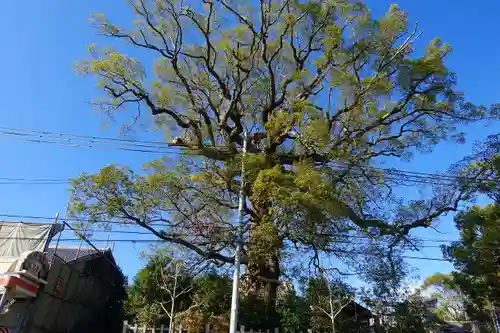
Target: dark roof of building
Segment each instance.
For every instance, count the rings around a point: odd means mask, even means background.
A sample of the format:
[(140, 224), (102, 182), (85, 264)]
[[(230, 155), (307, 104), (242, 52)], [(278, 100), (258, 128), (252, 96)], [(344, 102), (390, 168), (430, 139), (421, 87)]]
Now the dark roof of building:
[(50, 262), (51, 262), (55, 254), (61, 259), (66, 262), (70, 262), (76, 260), (80, 260), (85, 259), (88, 257), (92, 257), (97, 254), (101, 253), (105, 253), (107, 250), (98, 251), (91, 247), (83, 247), (85, 246), (80, 247), (74, 246), (76, 247), (68, 246), (58, 246), (57, 249), (55, 247), (51, 247), (47, 249), (47, 254)]

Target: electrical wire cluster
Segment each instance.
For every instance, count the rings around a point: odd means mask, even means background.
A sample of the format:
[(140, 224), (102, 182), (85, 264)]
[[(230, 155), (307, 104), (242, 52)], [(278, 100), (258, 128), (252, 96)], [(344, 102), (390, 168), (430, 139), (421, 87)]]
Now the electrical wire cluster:
[[(138, 227), (137, 225), (120, 222), (121, 221), (105, 220), (91, 221), (74, 218), (66, 218), (63, 220), (67, 223), (78, 222), (83, 223), (87, 222), (106, 223), (117, 226), (120, 230), (105, 228), (96, 224), (90, 229), (73, 229), (75, 235), (70, 237), (66, 236), (59, 239), (58, 242), (82, 242), (82, 236), (87, 233), (96, 234), (107, 234), (108, 238), (101, 236), (103, 238), (94, 238), (92, 237), (86, 240), (95, 243), (107, 243), (156, 244), (165, 242), (164, 240), (156, 238), (152, 239), (126, 238), (110, 238), (109, 235), (133, 235), (154, 236), (151, 232), (134, 230), (123, 230), (127, 227)], [(427, 248), (441, 248), (443, 245), (450, 244), (455, 240), (447, 239), (438, 239), (418, 237), (412, 238), (423, 243), (418, 247)], [(6, 214), (0, 214), (0, 218), (23, 220), (41, 220), (49, 223), (55, 219), (50, 217), (28, 215)], [(355, 245), (363, 245), (362, 240), (370, 240), (371, 238), (367, 236), (353, 235), (343, 235), (342, 237), (353, 240), (345, 241), (337, 241), (336, 243)], [(419, 256), (404, 255), (403, 258), (420, 260), (441, 261), (449, 261), (442, 258)], [(377, 256), (378, 254), (368, 252), (347, 250), (339, 250), (338, 252), (357, 255), (372, 255)], [(149, 224), (152, 226), (165, 227), (165, 224)], [(433, 243), (442, 243), (442, 245), (430, 245), (424, 244), (428, 242)], [(33, 238), (18, 238), (24, 240), (36, 240)], [(0, 236), (0, 239), (7, 239), (9, 238)]]
[[(165, 155), (176, 155), (190, 153), (180, 148), (170, 147), (166, 142), (137, 140), (121, 138), (114, 138), (34, 130), (5, 127), (0, 127), (0, 140), (13, 140), (32, 143), (57, 145), (86, 148), (115, 150), (140, 153), (147, 153)], [(367, 174), (361, 167), (332, 162), (332, 167), (339, 171), (346, 171), (355, 176), (374, 177), (378, 174), (383, 176), (385, 180), (397, 182), (401, 185), (425, 184), (430, 185), (452, 185), (462, 181), (476, 184), (490, 180), (443, 174), (418, 172), (378, 167), (370, 167), (371, 174)], [(72, 180), (63, 178), (19, 178), (0, 177), (0, 185), (69, 185)], [(137, 239), (133, 238), (101, 239), (92, 239), (92, 242), (107, 242), (154, 243), (164, 242), (160, 239)], [(94, 226), (92, 233), (98, 233), (138, 235), (152, 235), (148, 232), (132, 230), (116, 230), (100, 229)], [(424, 243), (436, 243), (449, 244), (454, 240), (444, 239), (413, 238), (423, 243), (419, 247), (439, 248), (443, 245), (428, 245)], [(0, 218), (37, 220), (50, 221), (54, 219), (50, 217), (6, 214), (0, 214)], [(446, 259), (429, 257), (409, 256), (403, 258), (436, 261), (447, 261)], [(354, 244), (370, 237), (356, 236), (346, 236), (354, 241), (342, 241), (348, 244)], [(63, 242), (79, 242), (83, 239), (75, 234), (75, 237), (65, 238), (59, 238)], [(92, 222), (113, 225), (113, 224), (124, 225), (119, 221), (105, 220)], [(65, 222), (90, 222), (72, 218), (66, 218)], [(351, 251), (345, 251), (349, 254), (359, 254), (370, 255), (370, 253)], [(154, 224), (150, 226), (165, 227), (165, 224)], [(89, 230), (76, 230), (76, 233), (84, 233)]]
[[(170, 147), (167, 142), (155, 141), (149, 141), (119, 138), (114, 138), (73, 134), (67, 133), (43, 131), (39, 131), (28, 129), (21, 129), (6, 127), (0, 127), (0, 139), (9, 140), (16, 140), (26, 142), (42, 144), (50, 144), (85, 148), (117, 150), (140, 153), (150, 153), (164, 155), (172, 155), (189, 154), (189, 152), (180, 148), (174, 147)], [(470, 183), (476, 184), (491, 180), (461, 176), (410, 171), (370, 166), (371, 174), (367, 174), (365, 170), (358, 166), (350, 166), (340, 162), (332, 162), (332, 167), (340, 171), (348, 170), (353, 175), (358, 176), (377, 177), (376, 173), (383, 175), (384, 180), (392, 181), (396, 182), (400, 185), (410, 186), (416, 184), (441, 185), (452, 185), (460, 181), (466, 181)], [(52, 178), (42, 178), (38, 179), (22, 178), (4, 178), (0, 177), (0, 185), (66, 185), (70, 183), (70, 179)]]

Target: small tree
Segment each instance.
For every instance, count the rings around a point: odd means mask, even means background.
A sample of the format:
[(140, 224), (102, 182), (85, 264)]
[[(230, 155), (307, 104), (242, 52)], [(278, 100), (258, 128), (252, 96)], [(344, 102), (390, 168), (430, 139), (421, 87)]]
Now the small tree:
[(130, 314), (135, 315), (138, 321), (146, 324), (152, 324), (167, 323), (172, 332), (173, 331), (176, 319), (185, 311), (192, 306), (192, 275), (184, 266), (182, 262), (173, 259), (164, 252), (158, 252), (149, 256), (146, 267), (140, 270), (129, 290), (129, 299), (128, 308)]
[(353, 303), (355, 298), (353, 293), (349, 286), (337, 279), (328, 279), (327, 275), (323, 272), (319, 277), (311, 278), (308, 282), (306, 293), (311, 310), (316, 313), (315, 314), (316, 321), (314, 319), (311, 325), (312, 326), (319, 330), (325, 329), (323, 321), (320, 317), (327, 316), (329, 324), (328, 326), (332, 333), (336, 333), (336, 322), (337, 318), (342, 312), (346, 306)]
[(441, 319), (447, 322), (458, 323), (461, 327), (461, 323), (468, 321), (468, 317), (466, 311), (465, 296), (462, 292), (459, 287), (454, 281), (452, 275), (437, 273), (425, 279), (422, 287), (422, 291), (428, 290), (435, 291), (430, 295), (437, 300), (437, 306), (434, 312)]
[[(175, 311), (176, 300), (184, 294), (191, 292), (193, 288), (192, 286), (182, 287), (179, 280), (181, 277), (181, 264), (178, 262), (174, 262), (169, 264), (174, 267), (172, 268), (165, 267), (165, 269), (161, 271), (161, 278), (158, 282), (158, 286), (164, 290), (169, 294), (170, 298), (169, 302), (170, 304), (170, 309), (167, 309), (162, 302), (159, 302), (160, 305), (169, 318), (169, 332), (174, 332), (174, 323), (178, 315)], [(168, 271), (173, 271), (170, 275)]]

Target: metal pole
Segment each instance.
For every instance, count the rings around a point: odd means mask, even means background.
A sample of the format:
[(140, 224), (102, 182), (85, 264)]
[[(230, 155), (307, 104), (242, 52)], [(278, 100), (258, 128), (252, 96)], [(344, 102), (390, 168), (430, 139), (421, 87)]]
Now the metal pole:
[[(56, 224), (57, 225), (59, 217), (59, 213), (56, 213), (55, 219), (52, 225), (52, 227), (49, 234), (49, 238), (46, 243), (44, 247), (43, 252), (47, 252), (48, 249), (50, 244), (49, 244), (52, 240), (53, 235), (52, 234), (55, 229)], [(59, 236), (57, 241), (57, 245), (58, 244), (60, 237), (61, 232), (59, 232)]]
[(494, 322), (495, 328), (498, 333), (500, 333), (500, 325), (496, 310), (494, 303), (490, 301), (490, 306), (491, 306), (494, 317)]
[(62, 229), (59, 231), (58, 236), (56, 243), (56, 245), (54, 249), (54, 254), (52, 258), (51, 257), (51, 261), (56, 254), (57, 254), (57, 250), (60, 242), (61, 236), (65, 228), (64, 224), (62, 224)]
[(108, 236), (104, 246), (104, 250), (106, 251), (107, 250), (107, 246), (110, 238), (110, 233), (108, 233)]
[(241, 168), (240, 185), (239, 200), (237, 222), (237, 239), (234, 257), (234, 264), (235, 266), (233, 274), (232, 298), (231, 305), (230, 328), (229, 333), (236, 333), (237, 329), (238, 312), (239, 302), (238, 304), (240, 277), (240, 258), (242, 243), (241, 227), (243, 222), (243, 216), (244, 218), (243, 210), (245, 202), (245, 193), (244, 188), (245, 180), (244, 176), (245, 172), (245, 161), (247, 146), (247, 133), (245, 129), (244, 135), (242, 163)]
[[(85, 226), (83, 233), (84, 234), (80, 234), (81, 239), (78, 249), (76, 253), (75, 259), (77, 259), (79, 255), (81, 248), (83, 244), (84, 239), (87, 228), (87, 226)], [(78, 232), (77, 234), (79, 234)]]
[[(69, 202), (68, 200), (65, 211), (65, 216), (63, 220), (62, 228), (59, 233), (55, 248), (54, 249), (53, 255), (51, 259), (52, 262), (55, 256), (56, 256), (62, 233), (65, 231), (65, 225), (66, 227), (65, 221), (67, 218), (68, 216)], [(59, 214), (59, 212), (57, 215), (58, 218)]]
[(6, 288), (5, 287), (4, 292), (1, 296), (0, 301), (0, 315), (2, 315), (4, 311), (5, 306), (8, 298), (8, 293), (10, 292), (10, 288)]

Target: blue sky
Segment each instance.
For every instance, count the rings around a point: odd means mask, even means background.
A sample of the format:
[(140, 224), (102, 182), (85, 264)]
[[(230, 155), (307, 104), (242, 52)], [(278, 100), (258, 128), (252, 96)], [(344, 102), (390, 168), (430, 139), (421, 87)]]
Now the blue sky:
[[(91, 79), (79, 77), (73, 72), (73, 62), (86, 56), (85, 46), (93, 43), (106, 44), (106, 40), (96, 34), (84, 20), (93, 12), (103, 12), (114, 21), (122, 23), (132, 20), (125, 1), (113, 0), (58, 1), (54, 0), (32, 1), (4, 1), (0, 3), (0, 10), (3, 14), (0, 27), (4, 49), (0, 54), (2, 68), (0, 116), (0, 126), (100, 136), (117, 137), (117, 124), (111, 122), (105, 127), (101, 122), (106, 118), (93, 111), (88, 102), (99, 94)], [(398, 3), (407, 11), (412, 22), (418, 21), (424, 32), (416, 47), (421, 47), (436, 35), (453, 46), (454, 51), (447, 64), (458, 73), (459, 88), (466, 93), (466, 97), (475, 103), (489, 104), (498, 102), (500, 67), (496, 65), (500, 48), (498, 33), (500, 25), (497, 15), (500, 10), (500, 2), (493, 0), (481, 0), (481, 6), (467, 6), (465, 2), (426, 0), (405, 0)], [(107, 164), (129, 165), (135, 168), (159, 155), (25, 143), (5, 140), (0, 134), (0, 177), (45, 178), (71, 178), (82, 172), (95, 172)], [(62, 185), (0, 185), (0, 214), (11, 214), (49, 216), (64, 212), (68, 196), (67, 188)], [(395, 165), (402, 169), (428, 172), (444, 170), (450, 164), (471, 152), (473, 142), (499, 130), (497, 126), (474, 125), (466, 128), (468, 135), (466, 145), (440, 144), (432, 154), (418, 155), (411, 163), (399, 162)], [(132, 276), (139, 267), (138, 252), (144, 248), (142, 244), (116, 243), (115, 256), (127, 275)], [(419, 267), (422, 276), (452, 269), (448, 263), (411, 260), (412, 264)], [(449, 216), (441, 221), (440, 226), (443, 235), (430, 231), (418, 232), (421, 236), (439, 238), (456, 238), (452, 220)], [(376, 16), (382, 15), (391, 2), (384, 0), (368, 0), (368, 5)], [(139, 139), (158, 139), (160, 134), (142, 131), (133, 137)], [(435, 257), (440, 256), (439, 249), (426, 249), (418, 255)], [(417, 189), (407, 189), (409, 195), (417, 195)], [(130, 238), (130, 235), (113, 235), (112, 238)], [(106, 238), (104, 234), (95, 238)]]

